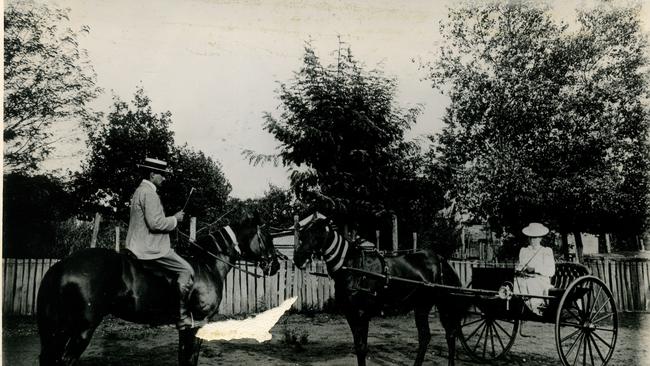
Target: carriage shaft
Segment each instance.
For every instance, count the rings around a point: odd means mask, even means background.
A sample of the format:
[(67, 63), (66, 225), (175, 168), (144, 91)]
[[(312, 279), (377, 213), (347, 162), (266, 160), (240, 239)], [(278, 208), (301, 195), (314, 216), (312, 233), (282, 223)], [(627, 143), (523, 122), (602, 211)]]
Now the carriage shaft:
[[(454, 286), (433, 283), (421, 280), (415, 280), (397, 276), (386, 275), (370, 271), (354, 268), (344, 266), (340, 269), (356, 273), (372, 276), (384, 279), (388, 281), (394, 280), (395, 281), (413, 284), (431, 288), (437, 288), (450, 290), (456, 294), (479, 295), (497, 296), (499, 291), (490, 290), (465, 288)], [(512, 293), (513, 296), (532, 298), (537, 298), (549, 300), (556, 299), (554, 296), (534, 295), (518, 293)]]

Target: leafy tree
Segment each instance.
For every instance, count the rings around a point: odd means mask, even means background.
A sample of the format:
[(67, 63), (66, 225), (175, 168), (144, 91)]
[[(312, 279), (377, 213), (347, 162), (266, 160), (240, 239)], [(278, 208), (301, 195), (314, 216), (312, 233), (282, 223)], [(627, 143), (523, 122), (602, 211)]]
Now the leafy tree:
[[(173, 148), (173, 154), (170, 160), (171, 165), (179, 171), (165, 183), (165, 189), (160, 193), (171, 211), (179, 210), (187, 203), (185, 210), (187, 216), (194, 216), (203, 221), (210, 222), (215, 219), (224, 212), (227, 198), (232, 188), (221, 169), (221, 164), (200, 151), (195, 151), (186, 145)], [(189, 195), (194, 187), (193, 194)]]
[(59, 222), (68, 219), (73, 215), (72, 196), (66, 189), (65, 184), (60, 178), (46, 175), (36, 175), (32, 176), (17, 173), (4, 174), (3, 185), (3, 230), (2, 234), (3, 246), (3, 256), (15, 258), (50, 258), (57, 253), (57, 227)]
[(255, 199), (260, 216), (270, 225), (276, 228), (280, 228), (284, 229), (293, 225), (293, 216), (297, 215), (301, 218), (308, 214), (313, 213), (308, 210), (308, 206), (299, 201), (291, 191), (270, 184), (268, 189), (261, 198)]
[(84, 27), (77, 32), (63, 26), (64, 22), (68, 20), (68, 11), (29, 1), (10, 1), (5, 5), (4, 29), (4, 166), (6, 171), (33, 171), (43, 159), (50, 154), (57, 139), (53, 137), (51, 125), (66, 120), (77, 120), (83, 125), (93, 124), (97, 119), (97, 115), (88, 105), (101, 91), (96, 85), (96, 76), (85, 51), (79, 47), (79, 36), (89, 32), (89, 27)]
[(108, 114), (108, 121), (95, 130), (89, 131), (88, 142), (90, 153), (75, 181), (77, 195), (83, 200), (82, 212), (89, 215), (97, 211), (103, 212), (124, 221), (128, 220), (128, 203), (133, 192), (143, 177), (137, 166), (146, 156), (166, 160), (175, 171), (165, 183), (165, 188), (161, 190), (161, 197), (167, 210), (175, 212), (183, 207), (192, 187), (196, 188), (187, 204), (187, 215), (195, 215), (203, 220), (208, 220), (221, 211), (231, 188), (221, 170), (220, 164), (199, 151), (195, 151), (187, 146), (175, 147), (173, 133), (170, 129), (172, 113), (166, 112), (157, 114), (151, 109), (150, 100), (141, 88), (136, 91), (132, 106), (116, 98), (112, 111)]
[(152, 110), (149, 99), (140, 87), (136, 92), (131, 106), (116, 97), (106, 123), (88, 131), (88, 141), (89, 155), (87, 160), (82, 163), (82, 171), (75, 176), (76, 195), (82, 200), (82, 212), (89, 216), (98, 211), (108, 214), (117, 213), (117, 217), (128, 218), (128, 200), (142, 178), (136, 165), (142, 162), (146, 156), (170, 161), (174, 144), (173, 133), (169, 128), (171, 121), (171, 113), (167, 112), (156, 115)]
[(511, 3), (484, 3), (450, 10), (448, 21), (442, 24), (441, 29), (445, 42), (436, 61), (430, 65), (430, 76), (434, 86), (449, 93), (451, 101), (444, 118), (445, 128), (436, 139), (439, 147), (435, 162), (447, 166), (452, 173), (450, 189), (463, 208), (496, 226), (516, 234), (527, 221), (542, 220), (563, 233), (584, 231), (593, 232), (624, 230), (640, 232), (648, 211), (648, 173), (649, 169), (648, 120), (642, 101), (647, 92), (647, 83), (642, 72), (646, 64), (646, 42), (640, 31), (639, 8), (614, 8), (606, 5), (577, 13), (577, 30), (571, 31), (566, 24), (554, 22), (547, 9), (524, 2)]
[(405, 141), (404, 134), (414, 122), (419, 112), (419, 108), (403, 109), (396, 105), (394, 98), (397, 85), (396, 80), (387, 77), (379, 70), (366, 71), (363, 65), (354, 58), (349, 48), (339, 47), (335, 64), (323, 65), (311, 46), (306, 45), (302, 66), (289, 83), (281, 83), (278, 92), (281, 103), (281, 114), (277, 117), (267, 114), (265, 128), (280, 142), (279, 161), (291, 169), (291, 186), (300, 200), (328, 213), (341, 222), (371, 227), (384, 213), (399, 213), (400, 209), (409, 207), (416, 199), (411, 188), (419, 182), (417, 160), (420, 152), (417, 144)]

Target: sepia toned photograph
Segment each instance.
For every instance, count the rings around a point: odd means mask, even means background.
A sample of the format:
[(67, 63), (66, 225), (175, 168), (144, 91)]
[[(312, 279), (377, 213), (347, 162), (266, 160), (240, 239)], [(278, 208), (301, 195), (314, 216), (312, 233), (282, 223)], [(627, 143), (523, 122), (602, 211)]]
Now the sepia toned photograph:
[(512, 365), (571, 366), (650, 365), (650, 117), (650, 2), (643, 0), (141, 0), (4, 0), (4, 66), (2, 219), (2, 364), (13, 366), (127, 366), (268, 365), (273, 366)]

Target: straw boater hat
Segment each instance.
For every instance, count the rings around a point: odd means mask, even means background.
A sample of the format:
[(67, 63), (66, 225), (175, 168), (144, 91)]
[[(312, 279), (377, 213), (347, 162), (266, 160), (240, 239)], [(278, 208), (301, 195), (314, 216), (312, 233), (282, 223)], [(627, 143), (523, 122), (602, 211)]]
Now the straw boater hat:
[(522, 229), (522, 233), (527, 236), (532, 237), (541, 237), (546, 235), (549, 231), (549, 229), (542, 224), (540, 223), (530, 223), (529, 225)]
[(171, 173), (171, 171), (168, 167), (167, 162), (158, 159), (150, 158), (146, 158), (142, 164), (136, 164), (139, 168), (152, 171), (159, 173)]

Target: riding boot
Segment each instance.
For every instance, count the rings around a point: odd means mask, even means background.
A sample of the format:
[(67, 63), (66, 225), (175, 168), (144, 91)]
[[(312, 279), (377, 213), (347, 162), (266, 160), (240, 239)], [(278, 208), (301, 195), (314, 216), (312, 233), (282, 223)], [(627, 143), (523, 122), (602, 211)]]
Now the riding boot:
[(179, 303), (179, 316), (178, 321), (176, 325), (179, 330), (192, 328), (196, 327), (196, 323), (194, 320), (188, 305), (190, 291), (192, 286), (192, 283), (188, 281), (182, 281), (186, 283), (179, 283), (178, 289)]

